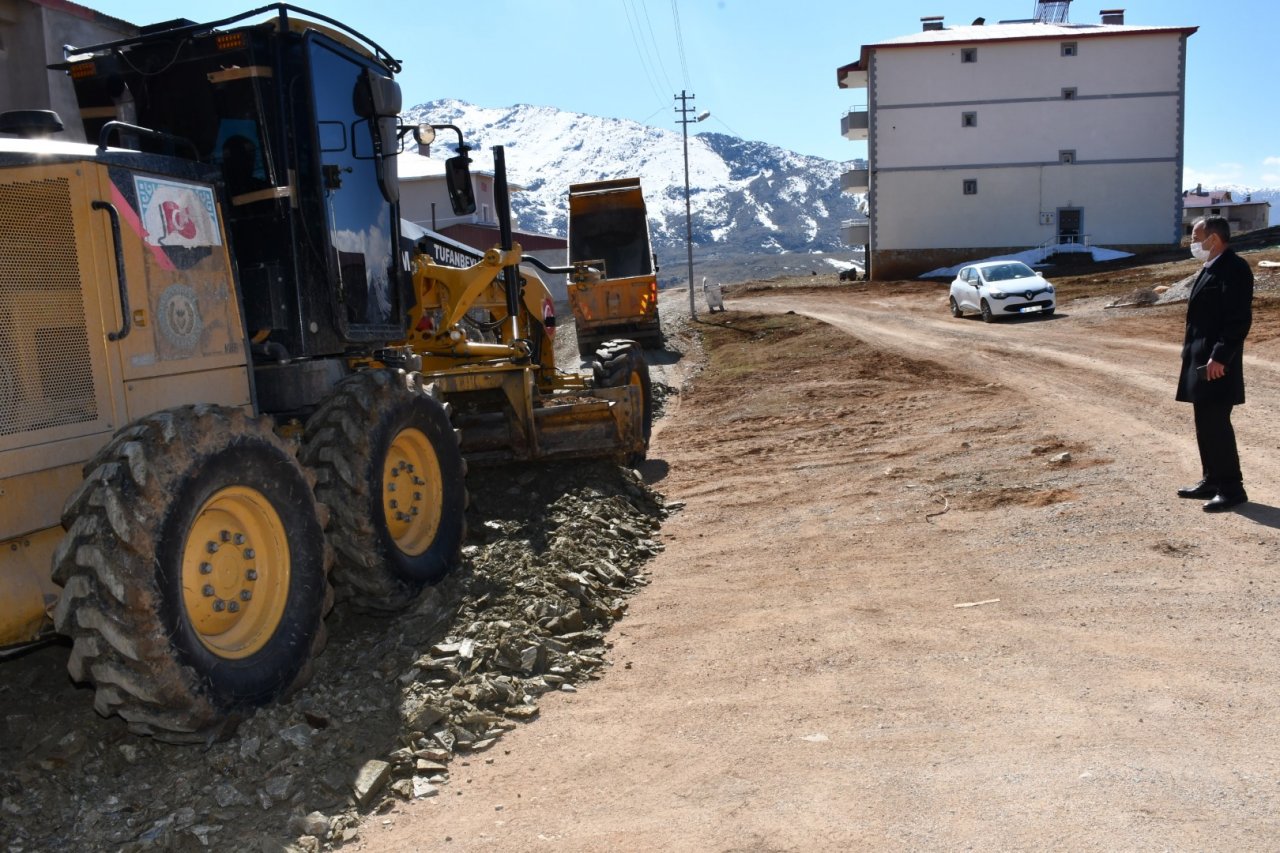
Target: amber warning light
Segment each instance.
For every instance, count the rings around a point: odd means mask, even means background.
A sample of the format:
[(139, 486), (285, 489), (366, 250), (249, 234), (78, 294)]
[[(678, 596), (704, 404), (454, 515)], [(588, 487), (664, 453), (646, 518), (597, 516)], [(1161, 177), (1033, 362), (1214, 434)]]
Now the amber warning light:
[(230, 50), (243, 48), (245, 45), (245, 38), (244, 33), (217, 34), (215, 42), (217, 49), (222, 50)]

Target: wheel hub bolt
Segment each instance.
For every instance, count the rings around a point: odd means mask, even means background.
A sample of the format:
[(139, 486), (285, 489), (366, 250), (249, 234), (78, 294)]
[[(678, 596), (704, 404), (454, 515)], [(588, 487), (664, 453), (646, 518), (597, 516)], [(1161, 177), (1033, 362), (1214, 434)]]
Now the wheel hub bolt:
[(221, 530), (219, 536), (220, 542), (229, 542), (231, 539), (231, 533), (227, 530)]
[(420, 492), (415, 492), (412, 498), (416, 501), (421, 501), (422, 499), (422, 493)]
[(396, 491), (396, 485), (394, 482), (387, 485), (387, 491), (392, 492)]
[(213, 597), (215, 593), (214, 587), (211, 584), (207, 584), (202, 587), (202, 592), (205, 597)]
[(251, 600), (252, 596), (252, 592), (247, 589), (242, 589), (239, 595), (242, 601), (247, 601)]
[(398, 507), (398, 501), (395, 499), (391, 499), (389, 503), (390, 508), (394, 509)]
[(256, 569), (249, 568), (246, 572), (245, 576), (247, 581), (255, 581), (259, 578)]
[(246, 548), (243, 553), (244, 559), (252, 559), (255, 557), (255, 553), (254, 549), (250, 548)]
[(245, 537), (243, 533), (238, 533), (234, 535), (234, 543), (237, 545), (243, 545), (245, 541)]
[(227, 610), (233, 613), (238, 612), (239, 608), (239, 603), (233, 600), (227, 604)]
[(209, 541), (206, 546), (207, 552), (211, 554), (215, 553), (219, 550), (219, 546), (217, 542), (213, 541)]
[(202, 562), (200, 565), (199, 570), (201, 574), (210, 574), (213, 569), (212, 564), (208, 562)]
[(215, 612), (223, 612), (226, 608), (226, 603), (221, 599), (217, 599), (213, 604), (213, 608)]

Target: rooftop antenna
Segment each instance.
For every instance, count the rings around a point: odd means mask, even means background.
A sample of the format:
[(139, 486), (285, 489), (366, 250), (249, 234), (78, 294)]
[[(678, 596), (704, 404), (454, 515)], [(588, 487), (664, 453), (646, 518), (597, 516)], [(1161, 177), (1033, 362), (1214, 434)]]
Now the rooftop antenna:
[(1068, 23), (1068, 13), (1071, 0), (1037, 0), (1034, 15), (1034, 21), (1042, 23)]

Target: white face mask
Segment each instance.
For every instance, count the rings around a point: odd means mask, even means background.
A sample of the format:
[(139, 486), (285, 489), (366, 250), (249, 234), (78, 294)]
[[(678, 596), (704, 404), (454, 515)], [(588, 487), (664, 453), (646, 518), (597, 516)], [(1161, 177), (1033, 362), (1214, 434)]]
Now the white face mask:
[(1190, 246), (1190, 252), (1195, 259), (1201, 261), (1205, 261), (1209, 258), (1209, 254), (1208, 250), (1204, 249), (1202, 242), (1193, 242)]

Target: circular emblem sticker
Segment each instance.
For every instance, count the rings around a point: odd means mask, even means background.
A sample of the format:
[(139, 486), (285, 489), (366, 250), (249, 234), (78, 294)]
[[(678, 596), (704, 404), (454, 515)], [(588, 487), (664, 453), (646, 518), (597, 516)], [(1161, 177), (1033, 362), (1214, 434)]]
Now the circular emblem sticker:
[(159, 300), (158, 325), (163, 337), (177, 348), (188, 350), (194, 349), (200, 340), (203, 326), (199, 312), (196, 293), (192, 288), (179, 284), (170, 286), (161, 295)]

